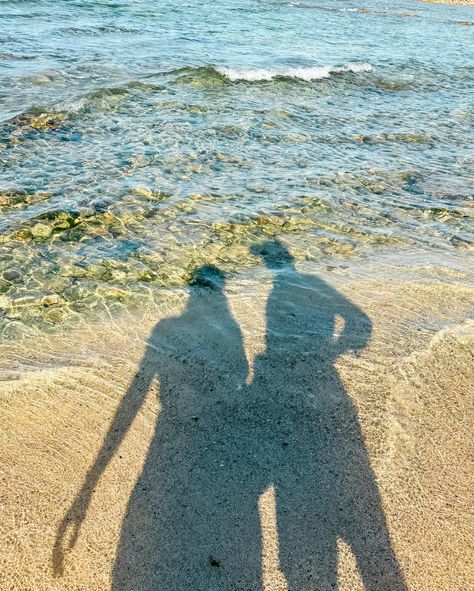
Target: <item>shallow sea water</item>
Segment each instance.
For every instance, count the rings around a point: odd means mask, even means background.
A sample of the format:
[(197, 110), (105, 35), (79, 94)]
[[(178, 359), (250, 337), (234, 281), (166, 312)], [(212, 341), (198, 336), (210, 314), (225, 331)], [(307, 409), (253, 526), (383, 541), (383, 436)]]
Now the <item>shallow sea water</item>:
[(474, 163), (473, 137), (474, 43), (471, 8), (410, 2), (352, 1), (289, 2), (285, 1), (148, 2), (143, 0), (108, 2), (1, 1), (0, 18), (0, 327), (2, 338), (18, 338), (32, 330), (57, 328), (163, 302), (170, 291), (187, 284), (196, 266), (213, 263), (232, 275), (260, 263), (248, 250), (252, 244), (272, 236), (285, 241), (298, 261), (311, 261), (329, 268), (375, 258), (410, 261), (410, 254), (455, 267), (454, 272), (468, 272), (474, 241), (473, 223)]
[[(177, 1), (0, 0), (0, 471), (3, 477), (0, 552), (6, 567), (4, 588), (67, 590), (204, 589), (263, 588), (267, 590), (358, 589), (465, 591), (472, 579), (470, 428), (472, 424), (473, 309), (474, 65), (474, 8), (393, 0)], [(218, 289), (190, 289), (192, 282)]]

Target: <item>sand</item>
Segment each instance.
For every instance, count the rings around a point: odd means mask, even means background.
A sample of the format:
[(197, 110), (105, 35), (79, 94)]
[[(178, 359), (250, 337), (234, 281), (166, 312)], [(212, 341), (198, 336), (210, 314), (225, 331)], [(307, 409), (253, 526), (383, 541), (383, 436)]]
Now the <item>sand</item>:
[(474, 1), (472, 0), (421, 0), (421, 1), (430, 3), (449, 4), (463, 6), (474, 6)]
[[(355, 589), (467, 590), (473, 582), (472, 548), (472, 388), (474, 384), (474, 328), (466, 319), (472, 311), (473, 291), (466, 276), (445, 266), (414, 267), (401, 278), (399, 269), (379, 263), (327, 270), (306, 264), (293, 271), (262, 267), (256, 276), (244, 272), (223, 284), (174, 291), (167, 303), (140, 317), (126, 317), (84, 327), (66, 335), (32, 337), (28, 342), (3, 344), (0, 382), (2, 505), (0, 532), (1, 589), (31, 590), (235, 590), (239, 589), (292, 590)], [(64, 520), (76, 500), (70, 519), (83, 518), (74, 547), (67, 548), (72, 525)]]

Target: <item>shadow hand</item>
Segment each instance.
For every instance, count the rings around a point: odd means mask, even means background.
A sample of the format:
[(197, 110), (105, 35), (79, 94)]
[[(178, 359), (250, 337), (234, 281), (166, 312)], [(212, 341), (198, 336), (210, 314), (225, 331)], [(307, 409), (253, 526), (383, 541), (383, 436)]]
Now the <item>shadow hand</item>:
[(73, 549), (77, 541), (82, 524), (85, 519), (91, 496), (90, 492), (81, 491), (62, 520), (58, 529), (53, 550), (53, 572), (55, 577), (59, 577), (63, 575), (65, 554)]

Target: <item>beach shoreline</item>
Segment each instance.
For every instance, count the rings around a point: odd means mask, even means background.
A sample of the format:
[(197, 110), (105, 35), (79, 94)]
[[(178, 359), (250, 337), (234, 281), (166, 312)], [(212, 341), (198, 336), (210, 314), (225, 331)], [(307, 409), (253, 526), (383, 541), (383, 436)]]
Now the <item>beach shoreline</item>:
[(425, 0), (439, 6), (372, 0), (348, 2), (216, 0), (212, 2), (63, 2), (3, 0), (0, 55), (0, 565), (0, 591), (328, 591), (466, 591), (474, 579), (472, 555), (474, 334), (472, 125), (473, 121), (472, 0)]
[(419, 0), (426, 3), (439, 4), (446, 4), (462, 6), (474, 6), (474, 1), (472, 0)]
[[(460, 279), (450, 285), (439, 283), (438, 271), (428, 272), (401, 283), (366, 265), (350, 273), (346, 270), (323, 271), (304, 263), (297, 268), (307, 276), (315, 272), (370, 317), (373, 327), (371, 342), (359, 356), (345, 354), (336, 361), (338, 375), (357, 410), (365, 446), (378, 483), (394, 550), (410, 588), (427, 587), (434, 590), (465, 589), (470, 576), (467, 568), (468, 536), (461, 517), (468, 512), (469, 482), (458, 475), (468, 475), (469, 385), (472, 378), (473, 326), (461, 320), (469, 315), (472, 290)], [(143, 462), (154, 437), (154, 427), (162, 411), (158, 383), (153, 383), (144, 404), (97, 486), (76, 546), (66, 554), (62, 576), (53, 578), (53, 547), (58, 528), (79, 489), (145, 351), (147, 340), (160, 317), (157, 313), (134, 321), (130, 318), (87, 327), (67, 335), (37, 341), (33, 354), (27, 342), (5, 350), (2, 365), (11, 372), (0, 384), (2, 422), (5, 426), (1, 452), (5, 482), (5, 497), (1, 552), (5, 559), (7, 584), (14, 588), (61, 589), (109, 589), (116, 551), (128, 501), (143, 467)], [(253, 364), (265, 349), (265, 312), (272, 284), (272, 272), (262, 270), (256, 278), (234, 277), (225, 290), (231, 311), (242, 331), (251, 382)], [(277, 558), (278, 538), (272, 518), (276, 502), (271, 487), (259, 501), (264, 549), (265, 589), (286, 589)], [(338, 573), (341, 591), (359, 589), (361, 583), (350, 546), (340, 543)], [(188, 299), (179, 291), (161, 314), (161, 318), (177, 318), (184, 313)], [(438, 318), (423, 329), (422, 318)], [(15, 359), (16, 376), (11, 374)], [(191, 376), (194, 362), (189, 358)]]

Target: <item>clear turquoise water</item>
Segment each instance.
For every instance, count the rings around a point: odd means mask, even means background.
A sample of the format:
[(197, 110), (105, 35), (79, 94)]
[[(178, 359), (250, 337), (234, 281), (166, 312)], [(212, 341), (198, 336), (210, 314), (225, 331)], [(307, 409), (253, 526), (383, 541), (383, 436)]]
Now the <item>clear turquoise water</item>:
[(472, 8), (404, 2), (322, 0), (315, 2), (229, 0), (176, 2), (124, 1), (113, 2), (1, 0), (0, 13), (0, 325), (4, 335), (17, 334), (19, 325), (54, 326), (88, 314), (118, 311), (160, 299), (166, 290), (186, 283), (195, 265), (211, 262), (231, 272), (257, 264), (248, 247), (266, 236), (280, 236), (292, 247), (296, 257), (333, 265), (354, 258), (421, 251), (441, 261), (447, 252), (467, 267), (474, 240), (472, 200), (474, 189), (474, 13)]

